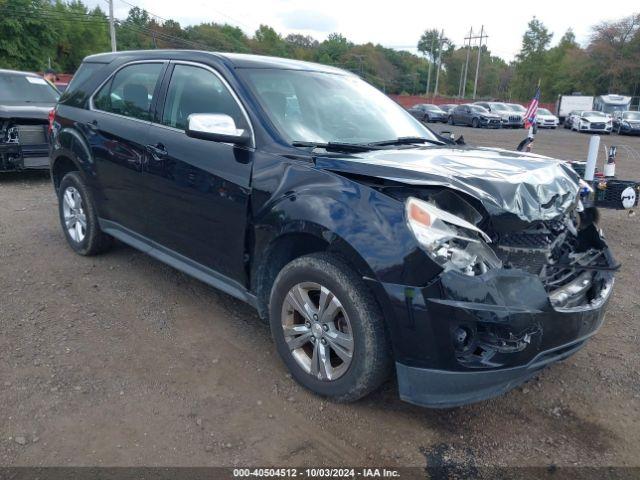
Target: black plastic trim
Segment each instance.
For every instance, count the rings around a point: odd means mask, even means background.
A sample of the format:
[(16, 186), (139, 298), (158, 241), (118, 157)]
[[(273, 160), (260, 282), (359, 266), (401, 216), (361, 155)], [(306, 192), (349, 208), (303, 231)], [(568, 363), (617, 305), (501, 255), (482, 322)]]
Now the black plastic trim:
[(145, 237), (130, 230), (115, 222), (101, 218), (99, 221), (100, 227), (104, 232), (168, 265), (189, 275), (219, 290), (243, 301), (255, 307), (257, 306), (257, 297), (240, 284), (210, 268), (196, 262)]

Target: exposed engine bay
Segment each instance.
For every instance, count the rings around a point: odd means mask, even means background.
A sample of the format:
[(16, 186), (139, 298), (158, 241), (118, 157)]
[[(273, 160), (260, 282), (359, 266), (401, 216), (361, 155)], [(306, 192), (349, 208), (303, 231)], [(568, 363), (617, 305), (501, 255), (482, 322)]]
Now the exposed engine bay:
[(9, 119), (0, 119), (0, 171), (21, 170), (25, 168), (48, 168), (47, 121), (38, 119), (21, 119), (17, 120)]
[(581, 212), (573, 211), (556, 220), (537, 222), (528, 228), (521, 231), (501, 234), (494, 248), (505, 268), (518, 268), (539, 276), (549, 296), (552, 305), (557, 308), (568, 308), (588, 305), (601, 297), (602, 290), (606, 287), (604, 279), (599, 279), (597, 273), (601, 271), (617, 270), (618, 265), (611, 265), (606, 254), (607, 247), (603, 240), (595, 222), (595, 209), (588, 209)]

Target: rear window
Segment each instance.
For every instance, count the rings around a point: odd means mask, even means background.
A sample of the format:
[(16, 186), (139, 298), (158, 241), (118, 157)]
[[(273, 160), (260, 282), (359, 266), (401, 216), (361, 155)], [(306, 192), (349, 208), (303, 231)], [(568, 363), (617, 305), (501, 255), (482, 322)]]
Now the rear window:
[(74, 91), (93, 75), (96, 72), (102, 68), (106, 64), (100, 63), (88, 63), (84, 62), (79, 68), (74, 75), (70, 83), (65, 91), (66, 95), (70, 94)]
[(0, 73), (0, 102), (33, 103), (54, 103), (58, 100), (59, 94), (57, 90), (45, 80), (38, 76), (10, 73)]

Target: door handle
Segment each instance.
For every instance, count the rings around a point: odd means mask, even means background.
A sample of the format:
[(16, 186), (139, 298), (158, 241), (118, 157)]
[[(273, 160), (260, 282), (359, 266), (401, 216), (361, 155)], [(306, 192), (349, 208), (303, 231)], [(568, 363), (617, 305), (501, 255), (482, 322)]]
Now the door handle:
[(98, 128), (98, 124), (97, 120), (94, 119), (93, 121), (87, 122), (87, 126), (92, 130), (97, 130)]
[(155, 160), (161, 160), (167, 157), (168, 153), (162, 143), (158, 143), (154, 145), (146, 145), (147, 151), (152, 155)]

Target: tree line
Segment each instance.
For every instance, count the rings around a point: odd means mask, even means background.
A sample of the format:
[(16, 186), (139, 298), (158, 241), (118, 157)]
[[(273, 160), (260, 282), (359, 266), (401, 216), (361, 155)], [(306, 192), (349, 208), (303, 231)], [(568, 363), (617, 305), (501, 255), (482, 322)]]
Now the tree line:
[[(427, 29), (417, 43), (419, 55), (371, 43), (355, 44), (339, 33), (331, 33), (323, 42), (301, 34), (281, 35), (268, 25), (262, 25), (250, 36), (237, 26), (210, 22), (182, 27), (177, 21), (157, 17), (138, 7), (132, 7), (126, 19), (116, 22), (118, 50), (164, 48), (185, 48), (270, 55), (311, 61), (337, 66), (351, 71), (388, 93), (425, 94), (429, 81), (431, 93), (434, 87), (438, 54), (441, 49), (438, 94), (454, 97), (462, 90), (461, 74), (469, 54), (466, 96), (471, 96), (478, 52), (480, 56), (480, 73), (478, 81), (478, 98), (526, 100), (531, 97), (539, 80), (544, 101), (553, 101), (557, 95), (580, 91), (592, 95), (611, 92), (640, 96), (640, 13), (612, 22), (604, 22), (593, 27), (589, 43), (583, 47), (578, 44), (571, 29), (564, 34), (556, 46), (550, 47), (554, 35), (534, 16), (522, 38), (520, 53), (510, 63), (492, 53), (487, 46), (467, 48), (454, 42), (434, 29)], [(42, 71), (50, 66), (58, 71), (73, 73), (86, 55), (110, 50), (108, 18), (100, 6), (91, 9), (80, 0), (0, 0), (0, 68)]]

